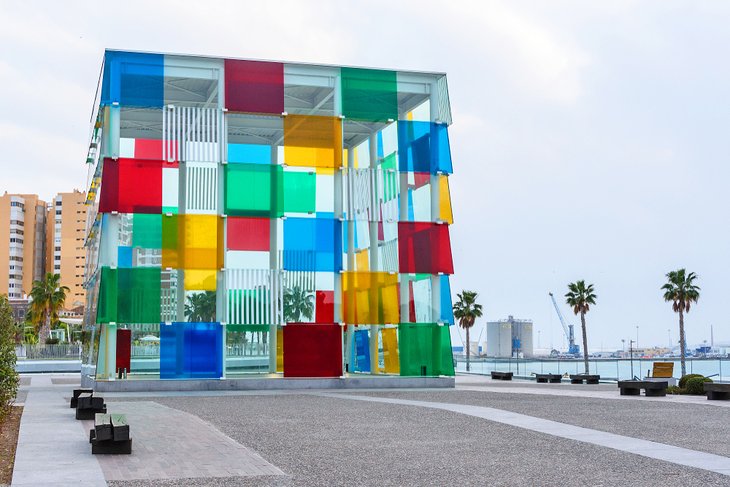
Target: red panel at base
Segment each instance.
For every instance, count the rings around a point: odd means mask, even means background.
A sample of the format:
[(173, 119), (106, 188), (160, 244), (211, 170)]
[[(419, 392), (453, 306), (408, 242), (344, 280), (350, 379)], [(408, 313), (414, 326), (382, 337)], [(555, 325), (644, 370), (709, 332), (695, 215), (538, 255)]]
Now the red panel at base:
[(242, 217), (227, 217), (227, 250), (257, 251), (269, 251), (270, 247), (270, 218)]
[(322, 291), (318, 290), (316, 293), (316, 302), (315, 323), (334, 323), (334, 291)]
[(103, 163), (102, 179), (99, 212), (106, 213), (114, 211), (121, 213), (143, 213), (152, 214), (161, 213), (162, 193), (162, 161), (121, 158), (117, 160), (106, 158)]
[(453, 266), (448, 225), (425, 222), (398, 222), (399, 273), (404, 273), (453, 274)]
[(342, 373), (342, 331), (341, 326), (334, 324), (288, 324), (283, 327), (284, 343), (283, 363), (284, 377), (340, 377)]
[(135, 139), (135, 144), (134, 157), (137, 159), (143, 159), (162, 160), (162, 140), (144, 139)]
[(284, 75), (283, 64), (270, 62), (237, 60), (229, 60), (224, 60), (225, 78), (225, 107), (231, 111), (259, 113), (281, 114), (284, 110)]
[(117, 329), (116, 346), (116, 370), (125, 369), (128, 373), (131, 369), (131, 330), (127, 329)]

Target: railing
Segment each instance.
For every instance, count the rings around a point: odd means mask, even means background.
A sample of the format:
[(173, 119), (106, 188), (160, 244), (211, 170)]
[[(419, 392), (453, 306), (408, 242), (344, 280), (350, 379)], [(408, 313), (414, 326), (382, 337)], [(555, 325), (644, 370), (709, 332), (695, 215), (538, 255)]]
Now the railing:
[[(267, 344), (255, 342), (249, 342), (245, 343), (239, 343), (227, 344), (226, 349), (226, 357), (259, 357), (268, 356), (269, 353)], [(132, 345), (132, 358), (156, 358), (160, 356), (160, 349), (159, 345)]]
[[(511, 371), (517, 376), (531, 376), (536, 373), (579, 374), (584, 372), (584, 361), (580, 359), (516, 359), (482, 358), (471, 358), (471, 373), (488, 375), (492, 371)], [(673, 376), (677, 378), (681, 377), (681, 365), (679, 359), (669, 358), (637, 358), (633, 359), (589, 359), (589, 373), (601, 375), (601, 379), (612, 380), (624, 380), (634, 377), (644, 377), (651, 372), (654, 362), (674, 362), (674, 369)], [(686, 358), (686, 374), (695, 373), (711, 377), (715, 381), (725, 380), (730, 382), (730, 358)], [(466, 361), (464, 356), (456, 355), (457, 371), (466, 372)]]
[(80, 360), (81, 354), (81, 344), (23, 344), (15, 346), (16, 357), (20, 360), (37, 360), (41, 359), (54, 360)]

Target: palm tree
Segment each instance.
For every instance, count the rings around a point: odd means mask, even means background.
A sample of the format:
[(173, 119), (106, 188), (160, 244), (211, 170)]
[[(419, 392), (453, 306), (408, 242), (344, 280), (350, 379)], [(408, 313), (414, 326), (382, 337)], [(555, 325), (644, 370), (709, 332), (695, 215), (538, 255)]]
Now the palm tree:
[(191, 322), (211, 322), (215, 320), (216, 312), (216, 292), (212, 291), (205, 291), (205, 292), (193, 294), (187, 297), (187, 301), (184, 307), (184, 315)]
[(584, 365), (585, 369), (585, 374), (589, 374), (588, 349), (587, 334), (585, 318), (585, 314), (590, 310), (589, 305), (595, 305), (595, 300), (597, 296), (594, 293), (594, 289), (592, 283), (586, 286), (585, 281), (581, 280), (568, 284), (569, 292), (565, 294), (566, 302), (569, 306), (573, 307), (573, 310), (576, 315), (580, 313), (582, 329)]
[(66, 295), (70, 290), (68, 287), (60, 285), (60, 274), (47, 273), (44, 279), (33, 282), (33, 287), (30, 294), (32, 300), (30, 312), (33, 323), (40, 327), (39, 334), (39, 340), (43, 345), (50, 336), (50, 324), (58, 321), (58, 313), (63, 307), (66, 299)]
[(672, 302), (672, 307), (673, 311), (679, 313), (679, 322), (681, 365), (681, 376), (686, 375), (685, 358), (686, 342), (684, 326), (684, 313), (690, 311), (691, 303), (696, 303), (700, 295), (700, 288), (693, 283), (697, 276), (694, 272), (687, 273), (683, 268), (676, 271), (672, 271), (665, 275), (669, 281), (660, 288), (664, 291), (663, 297), (665, 301)]
[(482, 305), (476, 303), (477, 293), (472, 291), (464, 291), (457, 294), (458, 301), (453, 306), (454, 317), (459, 321), (459, 326), (466, 330), (466, 370), (470, 372), (470, 329), (475, 323), (476, 319), (482, 316)]
[(284, 320), (287, 322), (301, 322), (303, 317), (309, 320), (312, 319), (314, 312), (314, 297), (312, 293), (302, 290), (300, 286), (296, 285), (292, 288), (288, 288), (285, 290), (283, 302)]

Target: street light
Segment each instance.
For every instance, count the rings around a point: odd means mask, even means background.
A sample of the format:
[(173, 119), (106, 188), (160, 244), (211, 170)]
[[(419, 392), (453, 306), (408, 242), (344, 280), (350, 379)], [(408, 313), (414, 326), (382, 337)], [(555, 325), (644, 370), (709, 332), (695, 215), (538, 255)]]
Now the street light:
[(633, 380), (635, 376), (634, 377), (633, 368), (633, 345), (634, 341), (632, 340), (630, 340), (630, 354), (631, 374), (631, 379)]
[(639, 325), (636, 325), (636, 339), (635, 344), (636, 342), (636, 348), (638, 348), (639, 336)]
[(622, 352), (625, 353), (625, 339), (621, 339), (622, 345)]

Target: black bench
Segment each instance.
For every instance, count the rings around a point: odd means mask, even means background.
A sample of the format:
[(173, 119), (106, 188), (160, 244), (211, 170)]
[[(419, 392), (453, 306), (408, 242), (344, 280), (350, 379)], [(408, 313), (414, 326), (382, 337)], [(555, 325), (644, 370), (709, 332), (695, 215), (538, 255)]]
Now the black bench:
[(706, 392), (708, 400), (730, 400), (730, 383), (715, 383), (705, 382), (704, 385), (704, 391)]
[(77, 403), (79, 395), (83, 393), (88, 393), (93, 394), (93, 389), (74, 389), (73, 391), (73, 395), (70, 401), (70, 408), (76, 409), (75, 408), (77, 407)]
[(641, 389), (645, 389), (645, 395), (653, 397), (666, 396), (666, 392), (668, 385), (668, 381), (651, 381), (629, 380), (627, 381), (619, 381), (618, 386), (620, 390), (620, 395), (640, 395)]
[(107, 413), (106, 406), (102, 397), (97, 397), (93, 396), (93, 393), (80, 393), (77, 399), (76, 416), (75, 416), (77, 420), (81, 420), (94, 419), (96, 413)]
[(581, 384), (585, 381), (586, 384), (599, 384), (600, 375), (581, 374), (576, 374), (574, 375), (570, 375), (571, 384)]
[(497, 380), (512, 380), (513, 376), (513, 372), (505, 372), (491, 371), (491, 378)]
[(129, 426), (124, 415), (120, 414), (105, 414), (97, 413), (95, 416), (95, 426), (90, 431), (89, 441), (92, 446), (92, 454), (131, 454), (132, 442), (129, 431)]
[(541, 383), (561, 383), (562, 375), (558, 374), (535, 374), (536, 378), (536, 382)]

